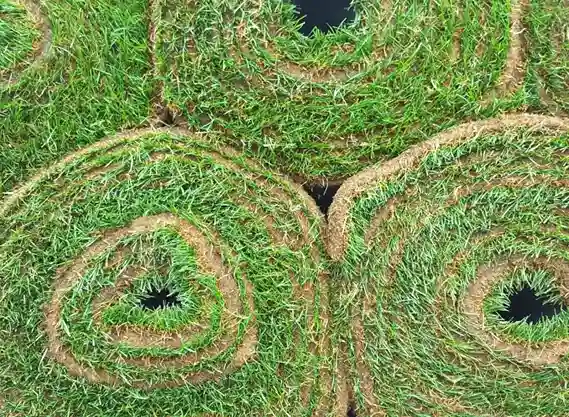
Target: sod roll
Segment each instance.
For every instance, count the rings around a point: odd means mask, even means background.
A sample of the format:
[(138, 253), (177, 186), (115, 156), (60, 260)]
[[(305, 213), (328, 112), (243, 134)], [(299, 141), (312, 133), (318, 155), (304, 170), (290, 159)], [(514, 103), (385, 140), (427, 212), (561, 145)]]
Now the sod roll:
[(184, 131), (142, 130), (111, 137), (72, 154), (50, 166), (7, 195), (0, 207), (0, 358), (1, 415), (49, 416), (211, 416), (324, 415), (335, 407), (330, 344), (326, 336), (329, 325), (323, 249), (320, 240), (321, 215), (304, 191), (278, 176), (267, 172), (230, 150), (212, 145), (208, 138)]
[[(569, 340), (568, 326), (569, 232), (569, 120), (535, 115), (522, 114), (461, 125), (409, 150), (396, 159), (375, 166), (350, 179), (340, 189), (329, 213), (328, 251), (336, 263), (334, 273), (340, 287), (333, 306), (346, 351), (346, 363), (359, 416), (566, 416)], [(531, 303), (542, 303), (539, 312), (531, 311)]]
[(0, 193), (4, 194), (32, 175), (41, 167), (51, 164), (73, 151), (121, 130), (148, 125), (152, 84), (148, 48), (147, 3), (139, 0), (91, 0), (87, 1), (51, 0), (0, 0), (0, 144)]
[(290, 2), (278, 0), (232, 0), (178, 1), (154, 0), (151, 37), (156, 75), (161, 81), (158, 101), (174, 113), (186, 116), (190, 124), (223, 130), (232, 134), (226, 138), (292, 174), (307, 178), (325, 176), (329, 179), (349, 176), (377, 160), (397, 155), (411, 144), (428, 138), (437, 131), (468, 118), (483, 116), (521, 104), (523, 93), (520, 89), (526, 72), (525, 33), (523, 23), (528, 7), (528, 0), (474, 2), (470, 1), (414, 2), (402, 0), (385, 1), (375, 0), (353, 2), (355, 19), (325, 34), (319, 32), (310, 36), (299, 34), (299, 16)]

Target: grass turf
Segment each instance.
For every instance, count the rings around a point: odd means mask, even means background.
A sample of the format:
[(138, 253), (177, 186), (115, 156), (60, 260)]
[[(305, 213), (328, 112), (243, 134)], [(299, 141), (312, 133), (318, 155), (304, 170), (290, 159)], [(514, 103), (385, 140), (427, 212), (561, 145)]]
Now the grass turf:
[[(302, 36), (292, 6), (280, 1), (205, 0), (186, 3), (175, 0), (74, 0), (70, 1), (0, 0), (0, 191), (6, 194), (0, 214), (0, 318), (1, 412), (29, 416), (120, 416), (345, 415), (347, 406), (361, 415), (488, 415), (561, 415), (562, 388), (543, 391), (542, 385), (561, 387), (566, 372), (556, 356), (569, 320), (565, 308), (536, 325), (503, 319), (502, 313), (516, 292), (529, 287), (549, 306), (566, 300), (560, 274), (566, 270), (561, 251), (546, 245), (564, 238), (558, 233), (531, 229), (541, 222), (564, 229), (562, 213), (544, 214), (549, 207), (566, 207), (566, 194), (532, 185), (522, 192), (527, 177), (565, 175), (566, 138), (554, 121), (553, 132), (509, 127), (464, 144), (438, 151), (387, 188), (348, 198), (357, 202), (353, 213), (332, 214), (332, 240), (347, 221), (350, 238), (331, 291), (335, 326), (331, 331), (318, 239), (321, 220), (303, 194), (286, 181), (217, 146), (228, 144), (279, 170), (303, 179), (344, 178), (375, 162), (388, 159), (449, 126), (509, 110), (529, 109), (564, 114), (568, 111), (567, 1), (355, 1), (356, 21), (326, 35)], [(463, 196), (445, 213), (431, 212), (429, 204), (447, 200), (457, 181), (492, 180), (509, 174), (523, 176), (523, 181)], [(91, 146), (117, 130), (148, 125), (156, 112), (169, 124), (183, 115), (191, 127), (211, 132), (197, 137), (182, 131), (143, 132)], [(473, 247), (440, 298), (433, 291), (433, 272), (471, 238)], [(492, 285), (477, 302), (461, 302), (480, 265), (507, 253), (512, 261), (483, 274)], [(387, 196), (401, 192), (411, 184), (411, 193), (399, 201), (404, 217), (380, 210), (375, 244), (366, 248), (366, 230)], [(484, 332), (464, 338), (465, 331), (482, 325), (455, 315), (457, 311), (484, 315)], [(472, 230), (497, 224), (506, 232), (477, 236)], [(167, 298), (170, 308), (146, 308), (150, 299)], [(399, 253), (401, 240), (411, 236), (415, 245)], [(433, 313), (426, 305), (442, 298), (441, 312)], [(396, 271), (390, 256), (402, 257), (403, 272)], [(490, 213), (475, 217), (471, 207), (487, 207)], [(385, 276), (397, 277), (397, 286), (384, 285)], [(547, 347), (542, 354), (519, 346)], [(350, 181), (335, 205), (341, 205)], [(65, 153), (83, 149), (65, 160)], [(436, 324), (424, 333), (430, 319)]]
[(34, 53), (34, 44), (41, 43), (42, 31), (40, 27), (41, 23), (36, 21), (36, 17), (26, 9), (26, 7), (18, 3), (13, 3), (7, 0), (0, 1), (0, 16), (3, 18), (0, 21), (0, 45), (2, 45), (0, 52), (0, 79), (3, 82), (12, 82), (12, 73), (17, 71), (18, 69), (29, 65), (33, 59)]
[(531, 62), (534, 73), (539, 80), (538, 85), (539, 93), (543, 103), (551, 108), (555, 112), (566, 115), (569, 110), (569, 9), (569, 2), (565, 0), (548, 0), (546, 1), (532, 1), (528, 22), (530, 40)]
[(329, 33), (305, 37), (298, 32), (299, 23), (291, 5), (285, 2), (257, 0), (213, 0), (199, 1), (157, 0), (153, 2), (156, 72), (162, 83), (162, 102), (174, 112), (185, 115), (193, 127), (223, 130), (227, 135), (225, 140), (291, 174), (310, 179), (325, 176), (329, 179), (347, 177), (370, 163), (399, 154), (411, 144), (425, 139), (435, 132), (469, 118), (483, 117), (527, 103), (532, 93), (523, 88), (525, 65), (523, 24), (528, 5), (526, 0), (506, 2), (474, 1), (410, 2), (401, 1), (355, 1), (356, 20)]
[[(320, 240), (321, 216), (311, 199), (298, 187), (213, 144), (207, 138), (180, 131), (147, 130), (110, 138), (69, 156), (40, 173), (16, 191), (0, 206), (0, 294), (0, 334), (3, 341), (0, 357), (3, 415), (48, 416), (138, 416), (142, 415), (197, 416), (337, 415), (331, 346), (328, 340), (327, 290), (323, 280), (326, 270)], [(177, 295), (179, 302), (169, 308), (145, 309), (140, 299), (157, 288)]]
[(569, 316), (565, 307), (533, 324), (527, 320), (509, 321), (502, 316), (514, 294), (525, 287), (534, 291), (546, 304), (566, 304), (569, 300), (566, 284), (569, 262), (567, 254), (569, 149), (569, 124), (567, 120), (531, 115), (521, 115), (458, 126), (416, 147), (389, 162), (366, 170), (347, 181), (339, 191), (329, 213), (328, 251), (335, 261), (334, 275), (343, 283), (337, 288), (332, 308), (346, 354), (347, 371), (351, 376), (354, 400), (360, 405), (358, 415), (441, 416), (565, 416), (565, 381), (569, 374), (566, 362), (569, 346), (566, 340)]
[[(28, 13), (16, 13), (19, 20), (5, 19), (6, 13), (1, 13), (0, 36), (8, 41), (7, 46), (2, 42), (0, 48), (1, 62), (18, 54), (19, 64), (26, 64), (26, 58), (19, 51), (29, 52), (30, 33), (23, 29), (27, 25), (19, 22), (24, 18), (27, 23), (33, 18), (38, 28), (43, 24), (41, 39), (33, 46), (43, 50), (32, 65), (0, 66), (0, 190), (4, 193), (40, 167), (50, 164), (70, 151), (95, 141), (120, 129), (145, 123), (149, 114), (152, 85), (149, 69), (147, 5), (138, 0), (51, 1), (47, 2), (2, 0), (2, 10), (24, 5)], [(8, 47), (8, 56), (3, 52)]]

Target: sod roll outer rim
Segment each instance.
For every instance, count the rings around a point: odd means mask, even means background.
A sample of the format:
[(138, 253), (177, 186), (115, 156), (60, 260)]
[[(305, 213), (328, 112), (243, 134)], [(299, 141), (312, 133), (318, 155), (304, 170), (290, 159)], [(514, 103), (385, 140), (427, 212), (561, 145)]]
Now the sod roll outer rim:
[(437, 135), (430, 140), (414, 146), (409, 149), (396, 158), (373, 166), (346, 180), (335, 196), (329, 211), (329, 220), (327, 246), (328, 253), (334, 261), (340, 261), (346, 249), (348, 236), (350, 228), (349, 212), (353, 204), (354, 199), (375, 185), (397, 175), (401, 172), (410, 171), (430, 152), (448, 144), (458, 143), (484, 133), (496, 133), (518, 127), (526, 127), (530, 129), (563, 132), (569, 130), (569, 121), (565, 118), (523, 113), (525, 114), (507, 115), (500, 118), (479, 121), (463, 124)]
[[(385, 47), (373, 49), (370, 53), (362, 62), (356, 61), (344, 67), (327, 67), (321, 68), (294, 62), (280, 56), (275, 50), (270, 39), (262, 39), (261, 42), (266, 51), (273, 55), (274, 67), (265, 69), (263, 73), (272, 78), (279, 72), (291, 77), (317, 84), (329, 83), (334, 84), (348, 82), (353, 78), (357, 78), (374, 66), (379, 60), (384, 59), (389, 55), (389, 48)], [(511, 5), (510, 44), (507, 55), (506, 63), (495, 92), (497, 96), (505, 96), (514, 92), (520, 87), (524, 77), (526, 64), (526, 55), (524, 51), (525, 42), (523, 31), (523, 16), (529, 5), (529, 0), (512, 0)], [(245, 55), (252, 54), (247, 45), (248, 38), (245, 24), (237, 28), (237, 38), (240, 42), (240, 51), (232, 50), (229, 54), (239, 62), (243, 61), (238, 52)], [(456, 33), (453, 49), (456, 58), (460, 53), (460, 33)], [(254, 0), (252, 14), (259, 14), (265, 0)], [(385, 1), (381, 6), (388, 14), (392, 14), (392, 1)], [(337, 52), (353, 52), (350, 44), (335, 48)], [(277, 28), (271, 28), (271, 35), (275, 36), (278, 32)], [(363, 25), (368, 25), (364, 14), (361, 19)], [(372, 14), (377, 11), (371, 7), (367, 12)], [(258, 82), (264, 82), (262, 76)]]
[(523, 87), (527, 75), (528, 57), (525, 24), (530, 0), (474, 4), (462, 2), (407, 4), (401, 1), (355, 1), (356, 20), (329, 33), (311, 38), (297, 34), (291, 4), (271, 0), (252, 0), (240, 3), (231, 0), (182, 3), (152, 1), (151, 39), (155, 72), (159, 77), (160, 112), (167, 108), (174, 117), (185, 116), (189, 124), (231, 133), (231, 142), (286, 173), (310, 182), (324, 178), (343, 179), (378, 161), (396, 156), (413, 144), (461, 122), (490, 116), (522, 106), (526, 95)]
[(530, 1), (530, 12), (527, 19), (528, 36), (529, 42), (528, 50), (530, 55), (529, 66), (538, 78), (537, 88), (540, 102), (553, 114), (566, 117), (568, 113), (569, 99), (567, 92), (567, 87), (569, 83), (569, 35), (567, 23), (569, 15), (569, 2), (562, 0), (549, 0), (545, 1)]

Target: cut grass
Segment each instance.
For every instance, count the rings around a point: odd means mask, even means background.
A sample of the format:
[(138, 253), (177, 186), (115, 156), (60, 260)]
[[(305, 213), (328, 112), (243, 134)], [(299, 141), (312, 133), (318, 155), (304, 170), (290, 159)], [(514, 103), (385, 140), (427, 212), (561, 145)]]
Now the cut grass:
[(566, 281), (569, 270), (568, 244), (569, 172), (569, 121), (544, 116), (520, 115), (462, 125), (409, 150), (394, 160), (373, 167), (348, 180), (339, 191), (329, 213), (328, 250), (335, 262), (335, 275), (342, 283), (334, 296), (332, 310), (347, 353), (354, 391), (361, 415), (412, 416), (432, 415), (445, 416), (566, 416), (564, 380), (569, 376), (566, 365), (569, 349), (567, 338), (567, 310), (533, 324), (523, 320), (511, 324), (496, 314), (506, 308), (508, 296), (525, 285), (552, 302), (569, 303)]
[[(521, 116), (458, 128), (454, 142), (431, 150), (431, 142), (394, 161), (387, 160), (449, 126), (515, 109), (564, 114), (569, 110), (568, 0), (453, 1), (355, 0), (356, 20), (333, 32), (301, 36), (293, 7), (282, 0), (124, 0), (0, 0), (0, 190), (5, 196), (0, 211), (0, 414), (32, 416), (174, 416), (195, 417), (266, 416), (423, 415), (562, 416), (567, 342), (568, 309), (533, 324), (501, 317), (513, 292), (527, 287), (550, 303), (566, 302), (567, 186), (567, 122), (536, 116)], [(341, 180), (380, 160), (385, 164), (348, 180), (330, 214), (330, 253), (337, 262), (334, 280), (324, 284), (327, 267), (319, 242), (322, 219), (304, 192), (273, 172), (282, 171), (308, 183), (324, 212)], [(180, 130), (138, 130), (104, 140), (117, 131), (156, 123), (187, 123), (201, 134)], [(144, 299), (167, 296), (171, 305), (148, 308)], [(231, 145), (274, 171), (256, 165), (224, 147)], [(367, 175), (397, 169), (383, 179)], [(328, 283), (334, 317), (329, 317)]]
[[(149, 113), (152, 84), (149, 74), (149, 58), (147, 40), (147, 5), (140, 0), (48, 1), (25, 0), (20, 2), (35, 8), (49, 30), (42, 34), (38, 48), (50, 36), (46, 53), (32, 65), (10, 70), (8, 76), (13, 82), (7, 83), (0, 78), (0, 192), (5, 192), (41, 166), (46, 166), (72, 150), (93, 142), (120, 129), (145, 123)], [(13, 31), (19, 28), (8, 21), (8, 30)], [(3, 15), (0, 19), (4, 28), (5, 23)], [(21, 47), (29, 51), (30, 44)], [(13, 3), (2, 0), (4, 5)], [(0, 52), (5, 47), (2, 42)]]
[(11, 83), (14, 76), (11, 72), (16, 72), (19, 68), (26, 67), (33, 60), (34, 44), (41, 43), (42, 31), (38, 24), (34, 22), (35, 17), (22, 3), (5, 0), (0, 0), (0, 7), (0, 82)]
[[(319, 240), (322, 217), (302, 189), (234, 154), (211, 144), (215, 141), (180, 131), (148, 131), (114, 137), (71, 155), (35, 176), (0, 206), (0, 332), (3, 342), (0, 358), (3, 413), (18, 413), (28, 416), (64, 416), (216, 415), (231, 416), (337, 415), (328, 329), (327, 291), (323, 281), (326, 269)], [(167, 287), (180, 293), (181, 305), (171, 309), (145, 310), (134, 300), (155, 285)]]
[(531, 11), (528, 20), (530, 30), (531, 48), (531, 64), (534, 71), (539, 80), (538, 87), (543, 101), (552, 111), (568, 113), (569, 109), (569, 0), (547, 0), (545, 1), (531, 1)]
[(221, 129), (229, 134), (225, 140), (289, 173), (310, 179), (324, 175), (330, 179), (349, 176), (370, 163), (398, 154), (410, 145), (464, 119), (486, 116), (521, 105), (527, 98), (522, 86), (525, 73), (524, 32), (522, 22), (526, 12), (527, 0), (514, 0), (510, 2), (468, 1), (420, 2), (411, 4), (407, 1), (355, 1), (356, 21), (326, 35), (301, 36), (292, 6), (284, 1), (255, 0), (212, 0), (185, 2), (174, 0), (155, 0), (154, 5), (155, 44), (157, 73), (163, 83), (162, 98), (172, 111), (184, 114), (192, 125), (208, 129)]

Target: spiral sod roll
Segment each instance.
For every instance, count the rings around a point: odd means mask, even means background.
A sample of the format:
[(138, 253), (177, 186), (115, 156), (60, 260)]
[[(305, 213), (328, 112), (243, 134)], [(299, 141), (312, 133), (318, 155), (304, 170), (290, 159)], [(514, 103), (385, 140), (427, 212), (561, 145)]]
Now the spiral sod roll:
[[(566, 416), (569, 340), (568, 325), (569, 220), (569, 120), (529, 114), (522, 114), (461, 125), (414, 147), (393, 160), (374, 166), (347, 181), (340, 189), (329, 212), (328, 252), (335, 262), (334, 278), (342, 282), (333, 306), (342, 343), (347, 347), (350, 385), (361, 416)], [(532, 291), (552, 312), (532, 321), (530, 315), (513, 318), (514, 298), (522, 291)]]
[(2, 54), (0, 54), (0, 86), (14, 84), (20, 78), (20, 73), (44, 57), (49, 50), (51, 39), (51, 29), (49, 23), (41, 10), (40, 3), (34, 0), (0, 0), (0, 39), (2, 46)]
[(381, 159), (394, 156), (446, 126), (459, 123), (464, 119), (490, 114), (498, 109), (511, 108), (522, 103), (527, 59), (524, 24), (529, 4), (528, 0), (471, 2), (465, 1), (427, 2), (363, 0), (354, 2), (355, 19), (326, 34), (300, 35), (298, 17), (290, 2), (278, 0), (212, 0), (187, 2), (155, 0), (153, 4), (153, 43), (155, 70), (161, 81), (160, 101), (174, 112), (184, 114), (192, 124), (202, 124), (232, 132), (232, 139), (253, 155), (259, 156), (292, 174), (309, 179), (317, 177), (344, 178)]
[(548, 0), (544, 1), (532, 1), (528, 22), (530, 30), (531, 64), (539, 78), (539, 94), (543, 102), (555, 111), (568, 113), (569, 109), (569, 96), (568, 92), (569, 78), (569, 0)]
[[(99, 416), (182, 415), (186, 416), (325, 415), (336, 414), (334, 372), (328, 332), (328, 295), (323, 280), (326, 273), (320, 241), (321, 215), (301, 189), (230, 151), (213, 145), (214, 139), (180, 130), (138, 130), (112, 137), (74, 153), (44, 170), (7, 196), (0, 208), (0, 332), (3, 342), (0, 354), (3, 413), (31, 416), (64, 415)], [(165, 297), (152, 308), (152, 300), (159, 292)]]

